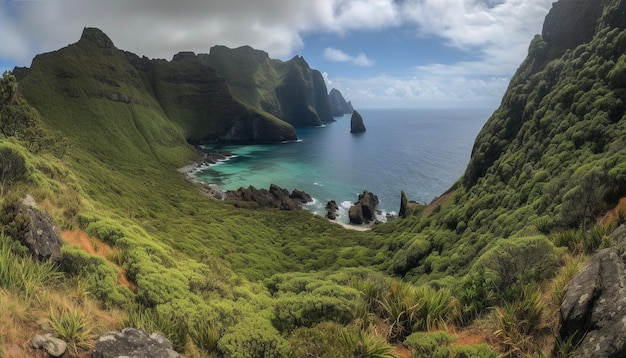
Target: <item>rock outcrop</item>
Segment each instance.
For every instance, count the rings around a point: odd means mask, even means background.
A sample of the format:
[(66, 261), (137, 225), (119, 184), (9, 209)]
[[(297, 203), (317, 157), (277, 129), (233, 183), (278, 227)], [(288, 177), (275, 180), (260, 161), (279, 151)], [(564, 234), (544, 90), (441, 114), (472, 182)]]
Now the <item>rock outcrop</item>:
[(376, 220), (376, 208), (379, 202), (379, 200), (377, 196), (365, 190), (362, 194), (359, 195), (358, 200), (354, 205), (350, 207), (349, 212), (349, 219), (350, 223), (355, 224), (361, 224), (368, 223), (372, 222)]
[(404, 218), (406, 218), (408, 205), (408, 199), (404, 191), (401, 191), (401, 200), (399, 212), (399, 217)]
[(345, 114), (350, 114), (354, 111), (351, 103), (347, 102), (339, 90), (333, 88), (328, 95), (328, 100), (330, 104), (330, 109), (332, 116), (337, 117), (341, 116)]
[(331, 220), (335, 220), (337, 217), (336, 213), (339, 209), (339, 208), (335, 200), (332, 200), (328, 201), (325, 207), (326, 212), (326, 217)]
[(606, 249), (599, 252), (570, 282), (560, 307), (561, 325), (559, 335), (564, 341), (574, 337), (574, 342), (580, 341), (575, 353), (576, 357), (616, 358), (626, 356), (626, 258), (623, 247)]
[(237, 202), (238, 201), (243, 201), (254, 202), (261, 207), (274, 208), (285, 210), (297, 210), (301, 209), (303, 204), (312, 201), (312, 198), (306, 193), (297, 189), (293, 190), (291, 194), (285, 189), (271, 183), (269, 190), (263, 189), (258, 189), (253, 186), (249, 186), (248, 188), (240, 188), (235, 191), (227, 191), (224, 195), (224, 199)]
[(355, 110), (354, 110), (351, 117), (351, 133), (362, 133), (366, 131), (366, 129), (361, 115)]
[(161, 335), (156, 333), (149, 334), (142, 330), (133, 328), (126, 328), (119, 332), (109, 332), (99, 337), (91, 357), (94, 358), (118, 358), (122, 357), (143, 358), (183, 358), (180, 354), (173, 350), (171, 342)]

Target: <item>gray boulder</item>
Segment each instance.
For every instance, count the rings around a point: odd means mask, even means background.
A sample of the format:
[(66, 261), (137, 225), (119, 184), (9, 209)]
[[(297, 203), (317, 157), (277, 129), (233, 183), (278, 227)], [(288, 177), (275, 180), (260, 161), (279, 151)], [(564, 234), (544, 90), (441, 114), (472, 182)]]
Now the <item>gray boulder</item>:
[(110, 332), (99, 337), (91, 357), (94, 358), (152, 358), (183, 358), (180, 354), (173, 350), (171, 342), (161, 335), (156, 333), (149, 334), (142, 330), (133, 328), (126, 328), (119, 332)]
[(559, 335), (564, 340), (574, 336), (574, 342), (581, 341), (575, 353), (575, 357), (626, 357), (626, 258), (624, 254), (624, 248), (611, 248), (600, 251), (570, 282), (560, 307), (560, 313), (561, 325)]
[(65, 352), (67, 348), (67, 344), (62, 340), (54, 337), (50, 334), (46, 334), (44, 335), (35, 335), (31, 341), (32, 346), (36, 349), (43, 349), (49, 356), (56, 357), (61, 357)]
[(28, 197), (21, 203), (15, 205), (13, 209), (15, 217), (25, 221), (27, 225), (26, 231), (17, 233), (17, 239), (25, 246), (26, 246), (34, 257), (39, 260), (44, 261), (48, 260), (57, 261), (61, 261), (61, 250), (62, 242), (58, 230), (49, 215), (34, 208), (32, 198)]

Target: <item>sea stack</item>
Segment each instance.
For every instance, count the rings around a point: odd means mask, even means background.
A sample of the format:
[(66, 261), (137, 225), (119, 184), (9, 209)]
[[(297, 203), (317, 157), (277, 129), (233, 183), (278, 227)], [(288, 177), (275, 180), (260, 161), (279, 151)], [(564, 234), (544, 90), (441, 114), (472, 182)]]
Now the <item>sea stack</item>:
[(351, 119), (351, 133), (362, 133), (366, 131), (366, 129), (363, 122), (362, 116), (355, 110), (354, 109)]

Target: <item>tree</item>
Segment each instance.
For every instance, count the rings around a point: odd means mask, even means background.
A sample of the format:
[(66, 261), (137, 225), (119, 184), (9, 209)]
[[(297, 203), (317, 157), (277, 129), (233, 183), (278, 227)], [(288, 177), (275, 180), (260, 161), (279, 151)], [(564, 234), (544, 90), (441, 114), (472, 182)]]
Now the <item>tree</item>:
[(24, 157), (16, 150), (9, 147), (2, 147), (0, 150), (0, 196), (4, 195), (5, 188), (12, 183), (19, 179), (26, 174), (27, 170)]

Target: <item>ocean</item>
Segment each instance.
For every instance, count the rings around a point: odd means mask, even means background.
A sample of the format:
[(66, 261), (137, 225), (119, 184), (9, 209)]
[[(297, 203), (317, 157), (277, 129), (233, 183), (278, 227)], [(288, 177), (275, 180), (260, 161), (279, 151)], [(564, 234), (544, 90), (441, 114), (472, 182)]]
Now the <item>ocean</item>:
[(251, 145), (217, 145), (204, 147), (209, 150), (216, 150), (234, 154), (231, 158), (196, 173), (196, 179), (224, 190), (233, 190), (251, 185), (267, 189), (273, 183), (290, 191), (294, 189), (304, 190), (314, 198), (314, 202), (304, 207), (318, 215), (325, 215), (325, 204), (332, 199), (339, 205), (339, 220), (347, 222), (347, 210), (363, 191), (367, 190), (377, 195), (380, 201), (381, 217), (399, 212), (401, 190), (405, 191), (408, 199), (427, 204), (440, 195), (462, 176), (469, 160), (474, 139), (493, 111), (489, 109), (364, 109), (359, 111), (363, 118), (367, 131), (360, 134), (350, 134), (350, 115), (335, 117), (336, 121), (321, 127), (297, 129), (298, 141), (279, 144)]

